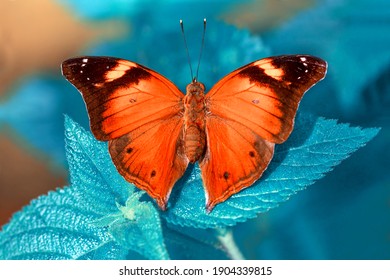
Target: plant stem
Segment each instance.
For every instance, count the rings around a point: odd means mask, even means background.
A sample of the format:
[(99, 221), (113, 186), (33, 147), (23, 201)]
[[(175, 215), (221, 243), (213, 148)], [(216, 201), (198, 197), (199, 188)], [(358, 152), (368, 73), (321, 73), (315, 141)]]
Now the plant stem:
[(232, 230), (224, 228), (216, 228), (218, 239), (222, 244), (226, 252), (230, 259), (237, 260), (241, 260), (245, 259), (242, 253), (235, 242), (234, 239), (233, 235)]

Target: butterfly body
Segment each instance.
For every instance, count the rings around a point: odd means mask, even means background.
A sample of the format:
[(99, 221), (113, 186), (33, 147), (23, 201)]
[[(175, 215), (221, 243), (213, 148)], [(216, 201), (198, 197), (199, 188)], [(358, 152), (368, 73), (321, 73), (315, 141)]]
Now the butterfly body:
[(194, 163), (200, 159), (203, 155), (205, 150), (206, 140), (206, 131), (205, 133), (206, 119), (205, 94), (204, 92), (205, 88), (203, 84), (198, 82), (194, 80), (193, 82), (189, 84), (186, 88), (186, 94), (183, 99), (184, 109), (184, 147), (185, 153), (190, 163)]
[(91, 131), (98, 140), (107, 141), (111, 158), (118, 171), (124, 178), (149, 194), (157, 203), (165, 211), (171, 190), (175, 184), (183, 175), (189, 163), (199, 163), (206, 196), (206, 208), (209, 213), (214, 206), (251, 185), (260, 178), (268, 166), (274, 154), (274, 146), (287, 140), (292, 131), (297, 110), (304, 93), (326, 75), (327, 63), (321, 59), (307, 55), (284, 55), (257, 60), (230, 73), (218, 82), (205, 94), (204, 84), (194, 80), (186, 87), (186, 96), (170, 81), (158, 73), (144, 66), (123, 59), (108, 57), (82, 57), (69, 59), (62, 64), (63, 75), (80, 91), (86, 104), (90, 121)]

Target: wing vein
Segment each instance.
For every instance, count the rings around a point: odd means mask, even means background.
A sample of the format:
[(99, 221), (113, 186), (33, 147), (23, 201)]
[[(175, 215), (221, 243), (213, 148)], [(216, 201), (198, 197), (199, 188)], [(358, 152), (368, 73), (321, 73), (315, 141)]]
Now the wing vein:
[[(134, 107), (150, 100), (154, 98), (160, 98), (162, 97), (157, 97), (152, 94), (145, 91), (142, 91), (135, 87), (131, 87), (138, 90), (137, 92), (133, 92), (124, 94), (110, 98), (110, 97), (107, 99), (103, 99), (103, 101), (97, 104), (96, 105), (96, 106), (90, 109), (91, 111), (96, 109), (96, 108), (100, 107), (106, 103), (107, 102), (112, 101), (116, 99), (121, 98), (125, 96), (130, 96), (133, 94), (145, 94), (150, 96), (150, 98), (145, 100), (141, 102), (137, 102), (137, 103), (132, 105), (132, 107)], [(100, 90), (95, 90), (98, 91)]]
[[(257, 123), (249, 119), (244, 117), (242, 114), (238, 114), (233, 110), (228, 107), (226, 107), (222, 105), (219, 105), (222, 107), (229, 112), (229, 113), (239, 117), (243, 119), (247, 122), (251, 123), (262, 128), (264, 130), (268, 132), (272, 135), (276, 135), (264, 127)], [(230, 116), (228, 117), (226, 117), (226, 118), (235, 122), (243, 125), (247, 128), (250, 129), (247, 125), (242, 122), (239, 122)], [(280, 117), (276, 116), (269, 112), (261, 108), (259, 108), (268, 113), (269, 113), (282, 121), (283, 121)]]
[[(114, 113), (110, 115), (106, 116), (97, 122), (102, 122), (108, 118), (109, 118), (130, 108), (125, 108), (121, 110)], [(168, 107), (167, 107), (155, 112), (152, 113), (154, 114), (158, 114), (163, 111), (168, 109), (171, 108), (175, 107), (177, 105), (173, 105)], [(132, 123), (129, 123), (128, 125), (118, 128), (109, 132), (111, 135), (111, 133), (119, 130), (124, 128), (125, 127), (132, 125)], [(139, 122), (149, 117), (151, 115), (148, 115), (142, 118), (138, 119), (137, 118), (137, 122)], [(168, 117), (172, 117), (176, 114), (170, 113), (172, 114), (168, 114), (164, 117), (170, 116)], [(153, 121), (155, 121), (156, 120), (151, 120), (151, 121), (143, 123), (143, 125), (144, 125)], [(179, 110), (179, 113), (177, 113), (178, 116), (180, 112)], [(161, 120), (161, 117), (160, 118)]]

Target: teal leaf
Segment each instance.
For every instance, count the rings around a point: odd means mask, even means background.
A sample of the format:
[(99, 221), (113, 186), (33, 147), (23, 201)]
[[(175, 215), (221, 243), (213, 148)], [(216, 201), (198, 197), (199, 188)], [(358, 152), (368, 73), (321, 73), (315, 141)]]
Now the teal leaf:
[(171, 196), (171, 204), (164, 216), (168, 222), (183, 226), (205, 228), (211, 228), (225, 226), (231, 226), (274, 208), (301, 190), (312, 184), (317, 180), (321, 178), (335, 166), (359, 148), (363, 146), (377, 134), (379, 129), (373, 128), (363, 129), (356, 127), (351, 127), (347, 124), (338, 124), (336, 120), (329, 120), (322, 118), (314, 118), (310, 116), (299, 114), (296, 120), (295, 129), (286, 143), (277, 146), (273, 160), (261, 179), (252, 186), (233, 196), (223, 203), (217, 205), (209, 215), (205, 211), (205, 197), (199, 167), (197, 166), (185, 175), (180, 184), (183, 188), (179, 191), (174, 191)]
[(242, 258), (241, 254), (229, 234), (224, 233), (217, 229), (244, 221), (277, 206), (291, 196), (320, 178), (351, 153), (363, 145), (378, 133), (378, 129), (367, 129), (353, 128), (345, 124), (339, 124), (334, 120), (298, 115), (296, 122), (296, 128), (288, 141), (277, 148), (274, 158), (264, 177), (251, 187), (235, 195), (215, 208), (211, 214), (206, 214), (204, 207), (204, 194), (198, 166), (190, 169), (178, 183), (170, 201), (169, 210), (163, 214), (165, 221), (162, 226), (159, 213), (151, 201), (142, 201), (144, 192), (138, 191), (118, 174), (110, 159), (107, 149), (107, 144), (99, 142), (77, 124), (66, 117), (66, 147), (70, 173), (71, 186), (38, 198), (20, 212), (16, 213), (9, 224), (5, 226), (0, 234), (0, 259), (121, 259), (141, 256), (150, 259), (185, 258), (207, 258), (203, 255), (194, 253), (194, 248), (200, 248), (214, 258)]
[(95, 212), (102, 213), (106, 213), (107, 208), (112, 211), (118, 211), (116, 203), (124, 205), (130, 193), (134, 191), (135, 187), (131, 184), (127, 183), (118, 173), (111, 161), (108, 151), (107, 143), (98, 141), (93, 137), (91, 133), (87, 133), (80, 125), (76, 123), (66, 116), (65, 119), (65, 137), (67, 154), (67, 158), (69, 166), (70, 180), (71, 184), (83, 194), (81, 199), (84, 207), (91, 207)]
[(45, 196), (39, 197), (21, 211), (15, 214), (9, 224), (5, 225), (0, 233), (0, 259), (122, 259), (129, 258), (135, 252), (146, 258), (153, 259), (165, 259), (169, 257), (164, 244), (160, 218), (158, 212), (151, 202), (140, 202), (139, 198), (144, 192), (135, 192), (134, 186), (125, 181), (117, 172), (110, 160), (107, 149), (107, 144), (96, 141), (90, 133), (86, 133), (81, 127), (66, 116), (65, 124), (66, 130), (66, 147), (70, 173), (71, 186), (52, 192)]
[(84, 208), (79, 194), (73, 187), (66, 187), (33, 200), (30, 204), (14, 215), (10, 223), (4, 226), (0, 234), (0, 259), (103, 259), (123, 259), (127, 255), (128, 251), (121, 247), (108, 233), (106, 228), (96, 228), (90, 226), (99, 214)]
[(120, 212), (106, 216), (95, 222), (95, 226), (109, 226), (109, 232), (121, 246), (130, 250), (133, 250), (149, 259), (168, 259), (169, 257), (164, 243), (158, 210), (149, 202), (140, 202), (139, 200), (143, 193), (144, 192), (134, 192), (128, 199), (125, 206), (118, 205)]

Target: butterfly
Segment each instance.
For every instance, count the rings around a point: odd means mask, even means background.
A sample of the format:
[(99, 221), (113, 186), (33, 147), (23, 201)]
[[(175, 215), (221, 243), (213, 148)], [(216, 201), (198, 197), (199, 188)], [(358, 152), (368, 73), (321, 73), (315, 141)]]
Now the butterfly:
[(158, 73), (137, 63), (118, 58), (89, 56), (68, 59), (62, 63), (62, 72), (66, 79), (79, 90), (85, 102), (90, 120), (91, 130), (97, 140), (108, 141), (109, 154), (118, 171), (124, 178), (149, 194), (162, 210), (166, 209), (171, 191), (175, 184), (183, 175), (190, 163), (199, 163), (206, 196), (206, 209), (209, 213), (215, 206), (245, 188), (249, 187), (262, 176), (273, 156), (275, 144), (284, 143), (293, 130), (294, 120), (300, 101), (307, 90), (326, 76), (327, 64), (323, 59), (307, 55), (281, 55), (254, 61), (232, 72), (220, 80), (205, 94), (205, 86), (195, 78), (187, 86), (185, 95), (170, 81)]

